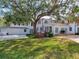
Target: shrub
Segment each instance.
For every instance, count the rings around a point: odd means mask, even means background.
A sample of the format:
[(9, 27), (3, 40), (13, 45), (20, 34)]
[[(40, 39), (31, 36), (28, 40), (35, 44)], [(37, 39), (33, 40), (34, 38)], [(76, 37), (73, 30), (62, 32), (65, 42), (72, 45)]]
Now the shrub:
[(65, 31), (63, 30), (61, 30), (60, 33), (65, 33)]
[(28, 34), (30, 35), (26, 35), (31, 38), (36, 38), (36, 35), (34, 34)]
[(75, 35), (79, 35), (79, 33), (75, 33)]
[(53, 37), (53, 33), (51, 32), (46, 32), (45, 35), (45, 37)]

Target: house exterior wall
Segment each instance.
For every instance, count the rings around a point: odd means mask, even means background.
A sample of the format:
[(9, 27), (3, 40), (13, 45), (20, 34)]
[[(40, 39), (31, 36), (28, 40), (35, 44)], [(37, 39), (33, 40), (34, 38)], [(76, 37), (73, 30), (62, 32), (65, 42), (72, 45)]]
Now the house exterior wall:
[[(55, 34), (53, 35), (57, 35), (61, 34), (61, 32), (62, 28), (65, 32), (64, 34), (72, 34), (79, 33), (79, 24), (78, 26), (75, 22), (67, 24), (68, 23), (56, 23), (54, 19), (53, 21), (52, 18), (44, 19), (46, 18), (41, 18), (38, 22), (36, 26), (37, 30), (37, 33), (41, 32), (44, 33), (48, 30), (49, 32), (50, 28), (49, 30), (50, 26), (52, 30), (51, 33)], [(33, 32), (33, 27), (30, 22), (27, 26), (27, 24), (22, 25), (22, 24), (17, 25), (19, 24), (17, 24), (13, 25), (15, 24), (11, 24), (10, 27), (4, 27), (0, 28), (0, 32), (7, 33), (11, 35), (21, 35), (32, 34)], [(24, 32), (24, 29), (26, 29), (26, 32)], [(71, 31), (70, 29), (71, 26)]]
[[(56, 23), (55, 22), (54, 26), (52, 26), (53, 29), (52, 30), (55, 36), (56, 35), (61, 34), (61, 30), (65, 30), (66, 31), (65, 34), (67, 34), (67, 25), (64, 25)], [(58, 29), (58, 30), (57, 31), (57, 29)]]
[[(37, 30), (37, 32), (45, 32), (46, 31), (46, 27), (51, 27), (52, 29), (52, 22), (53, 24), (52, 19), (40, 19), (37, 24), (36, 26)], [(41, 27), (43, 30), (44, 31), (41, 31)]]
[[(71, 23), (68, 25), (67, 35), (68, 34), (75, 34), (76, 32), (76, 27), (77, 27), (75, 22)], [(71, 26), (72, 30), (71, 31), (69, 30)]]
[[(11, 24), (10, 27), (14, 27), (17, 28), (18, 27), (19, 28), (20, 26), (20, 29), (14, 29), (15, 31), (19, 30), (18, 33), (19, 34), (32, 34), (33, 32), (33, 27), (31, 23), (27, 23), (29, 24)], [(27, 33), (26, 31), (25, 33), (23, 28), (27, 28)]]
[[(78, 32), (78, 28), (79, 28), (79, 26), (74, 23), (71, 23), (66, 25), (67, 24), (51, 23), (50, 21), (49, 23), (46, 24), (46, 23), (37, 24), (37, 28), (38, 28), (37, 32), (43, 32), (44, 33), (45, 32), (45, 27), (50, 27), (51, 26), (52, 27), (52, 31), (51, 31), (54, 35), (59, 35), (59, 34), (62, 34), (60, 33), (63, 27), (63, 28), (66, 29), (66, 32), (64, 34), (74, 34)], [(13, 25), (9, 27), (0, 28), (0, 32), (7, 33), (11, 35), (26, 35), (26, 34), (31, 34), (30, 32), (32, 31), (33, 27), (29, 25), (28, 26), (23, 26), (21, 25), (19, 26), (19, 25), (13, 26)], [(26, 32), (24, 32), (24, 30), (25, 28), (29, 28), (26, 30)], [(70, 27), (72, 27), (72, 31), (69, 30)], [(41, 29), (40, 28), (43, 27), (43, 31), (41, 31)], [(58, 31), (56, 32), (56, 30)], [(57, 30), (58, 27), (58, 30)], [(19, 27), (21, 27), (19, 28)], [(23, 28), (24, 27), (24, 28)]]
[(79, 33), (79, 25), (77, 25), (76, 28), (76, 33)]
[[(55, 23), (55, 20), (49, 19), (40, 19), (40, 24), (37, 23), (37, 28), (38, 28), (37, 32), (41, 32), (40, 29), (41, 27), (44, 28), (44, 32), (45, 31), (45, 27), (50, 27), (51, 25), (52, 29), (52, 33), (55, 35), (58, 35), (62, 33), (60, 33), (63, 27), (65, 29), (65, 33), (63, 34), (74, 34), (78, 32), (78, 31), (77, 27), (78, 29), (79, 27), (75, 22), (69, 24), (68, 25), (66, 21), (66, 25), (64, 22), (64, 24), (60, 23)], [(58, 32), (56, 32), (56, 28), (58, 28)], [(45, 23), (45, 21), (48, 21), (48, 23)], [(70, 32), (70, 26), (72, 28)]]
[[(42, 18), (44, 19), (40, 19), (37, 24), (37, 28), (38, 28), (37, 32), (43, 32), (40, 30), (41, 26), (44, 30), (45, 33), (45, 27), (52, 27), (52, 33), (55, 35), (62, 34), (60, 33), (63, 28), (65, 29), (65, 34), (74, 34), (76, 30), (75, 29), (75, 23), (65, 24), (60, 23), (56, 23), (55, 20), (50, 19), (52, 18), (46, 19)], [(72, 27), (72, 31), (69, 31), (69, 27)], [(58, 31), (56, 33), (56, 28), (58, 28)], [(47, 21), (47, 23), (44, 22)], [(66, 23), (67, 23), (67, 22), (66, 21)]]
[(24, 30), (26, 28), (0, 28), (0, 32), (5, 34), (6, 36), (8, 32), (9, 35), (23, 35), (30, 34), (30, 30), (28, 29), (27, 28), (25, 33)]

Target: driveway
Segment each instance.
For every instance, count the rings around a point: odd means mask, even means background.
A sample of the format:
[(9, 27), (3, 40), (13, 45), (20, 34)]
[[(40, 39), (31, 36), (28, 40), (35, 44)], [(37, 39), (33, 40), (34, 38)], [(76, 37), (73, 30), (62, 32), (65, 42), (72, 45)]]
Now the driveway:
[(56, 37), (63, 38), (69, 39), (78, 43), (79, 43), (79, 35), (68, 35), (66, 36), (58, 36)]
[(74, 41), (78, 43), (79, 43), (79, 35), (70, 35), (72, 36), (67, 36), (66, 38)]
[(7, 35), (5, 36), (0, 36), (0, 40), (7, 40), (18, 39), (25, 38), (29, 38), (24, 35)]

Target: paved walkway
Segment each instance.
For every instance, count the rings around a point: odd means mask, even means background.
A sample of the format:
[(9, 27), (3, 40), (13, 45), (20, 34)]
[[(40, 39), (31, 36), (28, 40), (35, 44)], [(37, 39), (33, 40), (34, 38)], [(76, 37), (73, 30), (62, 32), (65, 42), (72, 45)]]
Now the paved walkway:
[(69, 35), (65, 36), (56, 36), (59, 38), (64, 38), (69, 39), (78, 43), (79, 43), (79, 35)]
[(65, 37), (76, 42), (79, 43), (79, 35), (71, 35), (73, 36), (69, 36)]

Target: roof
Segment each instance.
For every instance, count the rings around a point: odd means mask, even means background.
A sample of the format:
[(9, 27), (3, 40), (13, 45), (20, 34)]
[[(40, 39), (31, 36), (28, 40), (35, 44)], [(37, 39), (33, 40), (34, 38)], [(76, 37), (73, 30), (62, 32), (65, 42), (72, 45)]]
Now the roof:
[(51, 16), (45, 16), (41, 17), (41, 19), (49, 19), (56, 20)]

